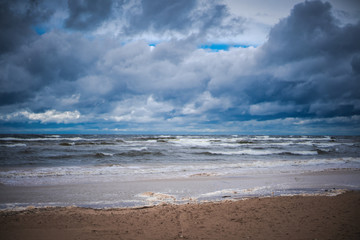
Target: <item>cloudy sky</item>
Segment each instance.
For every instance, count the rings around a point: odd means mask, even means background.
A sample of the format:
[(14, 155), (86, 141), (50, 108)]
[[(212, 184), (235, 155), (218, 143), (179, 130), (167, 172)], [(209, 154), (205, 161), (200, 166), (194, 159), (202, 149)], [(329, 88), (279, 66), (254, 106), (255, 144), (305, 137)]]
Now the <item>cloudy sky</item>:
[(310, 1), (286, 0), (176, 0), (114, 0), (42, 1), (0, 0), (0, 133), (7, 133), (166, 133), (183, 134), (187, 133), (210, 134), (216, 133), (237, 134), (360, 134), (360, 1), (354, 0)]

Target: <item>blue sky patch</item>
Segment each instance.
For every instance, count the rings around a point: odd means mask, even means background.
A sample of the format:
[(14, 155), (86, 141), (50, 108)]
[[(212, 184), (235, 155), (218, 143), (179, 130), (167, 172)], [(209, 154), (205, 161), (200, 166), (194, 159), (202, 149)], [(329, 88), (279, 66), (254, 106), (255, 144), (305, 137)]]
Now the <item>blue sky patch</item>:
[(213, 52), (223, 51), (227, 51), (231, 48), (246, 48), (250, 47), (250, 45), (234, 44), (220, 44), (215, 43), (211, 44), (206, 44), (200, 45), (199, 49), (200, 48), (203, 49), (207, 49)]
[(42, 35), (46, 33), (47, 31), (47, 29), (46, 28), (42, 26), (36, 25), (37, 26), (33, 26), (34, 31), (39, 35)]

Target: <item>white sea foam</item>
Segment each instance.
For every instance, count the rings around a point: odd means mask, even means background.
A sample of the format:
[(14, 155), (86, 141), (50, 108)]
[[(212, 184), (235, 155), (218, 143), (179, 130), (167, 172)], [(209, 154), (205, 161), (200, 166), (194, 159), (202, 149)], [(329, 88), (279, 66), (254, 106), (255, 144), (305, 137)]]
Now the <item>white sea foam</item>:
[(58, 135), (50, 135), (49, 138), (60, 138), (62, 136)]
[(141, 197), (146, 199), (146, 201), (151, 202), (170, 202), (168, 201), (172, 202), (176, 201), (176, 197), (175, 196), (164, 193), (156, 192), (144, 192), (139, 194), (138, 193), (137, 197)]
[(144, 151), (148, 150), (148, 147), (140, 147), (136, 148), (134, 147), (129, 150), (134, 151)]
[(213, 197), (227, 195), (232, 195), (236, 194), (241, 190), (237, 189), (221, 189), (223, 190), (216, 191), (205, 193), (200, 195), (199, 198), (204, 197)]
[[(265, 194), (269, 192), (272, 189), (273, 185), (272, 187), (268, 186), (254, 186), (256, 187), (244, 188), (240, 188), (224, 189), (217, 191), (210, 192), (202, 194), (199, 196), (198, 197), (199, 199), (204, 198), (225, 197), (223, 196), (230, 197), (243, 196), (257, 194)], [(275, 185), (279, 188), (281, 186)]]
[(210, 139), (204, 139), (198, 138), (200, 139), (194, 138), (181, 138), (179, 139), (173, 139), (169, 141), (169, 142), (185, 146), (190, 146), (207, 147), (211, 145)]
[(343, 145), (352, 146), (355, 144), (353, 143), (334, 143), (331, 142), (327, 143), (311, 143), (317, 147), (323, 148), (332, 147), (339, 146)]
[(99, 153), (98, 154), (98, 155), (107, 156), (112, 156), (115, 154), (113, 153), (101, 152)]
[(212, 154), (225, 155), (264, 155), (283, 154), (304, 155), (316, 155), (318, 154), (317, 151), (288, 151), (284, 150), (268, 149), (243, 149), (245, 150), (233, 151), (210, 151), (208, 152)]
[(26, 147), (27, 145), (22, 143), (19, 143), (15, 144), (0, 144), (0, 148), (1, 146), (6, 147)]

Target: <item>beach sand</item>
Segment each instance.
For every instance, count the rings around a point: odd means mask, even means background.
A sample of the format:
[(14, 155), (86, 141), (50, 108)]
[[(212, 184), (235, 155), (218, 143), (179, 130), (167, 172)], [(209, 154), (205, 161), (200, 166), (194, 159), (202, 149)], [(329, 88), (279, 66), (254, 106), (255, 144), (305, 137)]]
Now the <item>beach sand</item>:
[(39, 208), (29, 208), (23, 211), (0, 211), (0, 239), (360, 239), (360, 192), (351, 191), (335, 196), (293, 196), (254, 198), (243, 200), (206, 203), (195, 203), (180, 205), (166, 204), (152, 207), (99, 210), (73, 207)]

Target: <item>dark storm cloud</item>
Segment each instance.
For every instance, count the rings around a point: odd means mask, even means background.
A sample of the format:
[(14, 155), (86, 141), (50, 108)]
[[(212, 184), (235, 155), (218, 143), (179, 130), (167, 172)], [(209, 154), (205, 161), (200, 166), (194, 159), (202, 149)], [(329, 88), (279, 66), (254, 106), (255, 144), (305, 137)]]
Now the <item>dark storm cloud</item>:
[(36, 37), (36, 33), (33, 28), (39, 23), (49, 18), (52, 13), (52, 11), (43, 7), (40, 1), (32, 0), (34, 1), (27, 1), (15, 0), (11, 1), (5, 0), (0, 0), (0, 27), (1, 31), (0, 38), (0, 54), (6, 53), (16, 49), (18, 47)]
[(163, 0), (151, 1), (153, 0), (131, 1), (117, 1), (111, 0), (87, 1), (83, 0), (81, 1), (68, 1), (69, 16), (65, 21), (65, 26), (72, 29), (81, 30), (91, 30), (96, 28), (107, 19), (111, 18), (110, 20), (115, 22), (120, 27), (119, 31), (126, 36), (130, 35), (133, 36), (137, 34), (146, 33), (161, 34), (165, 32), (181, 33), (186, 34), (195, 29), (199, 31), (203, 32), (211, 28), (220, 26), (225, 18), (229, 16), (228, 10), (226, 5), (209, 3), (193, 0), (173, 1)]
[(155, 1), (147, 0), (143, 0), (139, 6), (138, 12), (128, 16), (130, 25), (126, 29), (126, 33), (132, 34), (150, 30), (154, 31), (158, 31), (162, 32), (168, 30), (176, 30), (181, 31), (189, 28), (191, 24), (189, 16), (196, 4), (196, 0), (173, 1), (163, 0)]
[(93, 29), (97, 27), (104, 21), (108, 18), (111, 12), (112, 0), (90, 0), (92, 1), (84, 0), (75, 0), (77, 1), (68, 0), (69, 17), (65, 21), (65, 26), (72, 29), (81, 30), (89, 30)]
[[(260, 67), (268, 69), (271, 74), (272, 85), (262, 89), (264, 97), (268, 92), (272, 92), (267, 100), (288, 103), (295, 103), (300, 111), (306, 110), (308, 114), (312, 114), (328, 116), (360, 114), (359, 104), (360, 92), (356, 89), (360, 89), (359, 75), (356, 74), (358, 70), (358, 58), (360, 51), (360, 22), (354, 25), (339, 26), (337, 20), (332, 16), (330, 4), (317, 1), (299, 3), (293, 9), (290, 16), (280, 21), (270, 32), (269, 39), (262, 47), (263, 54), (259, 59)], [(264, 99), (256, 99), (260, 101), (267, 101)]]
[(311, 1), (296, 5), (288, 18), (281, 20), (271, 31), (269, 35), (269, 39), (264, 46), (267, 53), (272, 58), (268, 58), (268, 63), (277, 64), (281, 64), (319, 56), (331, 58), (334, 57), (342, 57), (360, 51), (360, 23), (343, 27), (338, 26), (337, 21), (333, 16), (331, 11), (331, 4), (319, 1)]
[(230, 35), (234, 35), (234, 30), (239, 35), (243, 30), (244, 19), (237, 17), (231, 15), (227, 6), (219, 1), (204, 1), (194, 0), (174, 1), (160, 0), (156, 1), (146, 0), (137, 2), (135, 1), (123, 5), (120, 15), (122, 16), (125, 23), (120, 30), (126, 36), (135, 36), (138, 34), (151, 34), (159, 37), (160, 39), (165, 36), (187, 37), (190, 35), (206, 39), (206, 37), (218, 36), (225, 37)]
[[(4, 99), (1, 104), (19, 103), (28, 101), (28, 98), (36, 96), (42, 89), (56, 83), (71, 81), (75, 81), (84, 74), (89, 74), (91, 67), (99, 53), (96, 43), (91, 43), (87, 40), (76, 34), (71, 35), (60, 33), (52, 32), (34, 41), (28, 45), (23, 46), (17, 51), (6, 56), (6, 60), (1, 58), (3, 62), (0, 67), (0, 75), (1, 97)], [(60, 89), (57, 91), (67, 92), (67, 89)]]
[(354, 57), (352, 59), (351, 63), (352, 69), (355, 75), (356, 74), (360, 74), (360, 54), (356, 54), (358, 55), (354, 55)]

